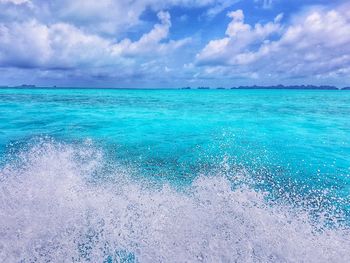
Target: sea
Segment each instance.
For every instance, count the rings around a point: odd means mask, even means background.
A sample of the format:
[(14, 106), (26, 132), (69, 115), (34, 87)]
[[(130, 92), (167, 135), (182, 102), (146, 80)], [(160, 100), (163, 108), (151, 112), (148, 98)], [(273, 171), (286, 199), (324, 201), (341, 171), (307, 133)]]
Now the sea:
[(105, 263), (120, 262), (350, 262), (350, 91), (332, 90), (189, 90), (71, 89), (10, 89), (0, 89), (0, 262), (101, 262)]

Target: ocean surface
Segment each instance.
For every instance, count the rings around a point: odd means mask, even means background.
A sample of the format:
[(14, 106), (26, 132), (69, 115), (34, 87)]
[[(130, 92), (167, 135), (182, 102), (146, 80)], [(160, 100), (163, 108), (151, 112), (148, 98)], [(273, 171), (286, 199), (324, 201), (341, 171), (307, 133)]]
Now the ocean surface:
[(350, 91), (246, 90), (135, 90), (79, 89), (0, 89), (0, 262), (283, 262), (350, 262)]

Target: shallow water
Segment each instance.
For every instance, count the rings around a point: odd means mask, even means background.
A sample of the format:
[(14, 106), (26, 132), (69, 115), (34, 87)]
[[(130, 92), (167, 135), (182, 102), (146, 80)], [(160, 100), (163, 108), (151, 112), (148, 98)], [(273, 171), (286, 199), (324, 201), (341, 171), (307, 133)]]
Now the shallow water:
[(23, 90), (5, 89), (0, 91), (0, 261), (11, 262), (250, 262), (350, 262), (350, 120), (350, 92), (345, 91), (241, 90), (175, 90)]

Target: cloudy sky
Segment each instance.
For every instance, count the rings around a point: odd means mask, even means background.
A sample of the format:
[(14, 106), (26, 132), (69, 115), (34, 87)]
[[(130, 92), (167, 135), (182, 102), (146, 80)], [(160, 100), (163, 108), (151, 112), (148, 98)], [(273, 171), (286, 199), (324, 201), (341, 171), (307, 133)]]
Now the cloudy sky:
[(19, 85), (24, 83), (45, 86), (58, 86), (147, 88), (195, 86), (230, 87), (239, 85), (312, 84), (329, 84), (341, 86), (350, 86), (350, 5), (349, 0), (131, 0), (0, 0), (0, 85)]

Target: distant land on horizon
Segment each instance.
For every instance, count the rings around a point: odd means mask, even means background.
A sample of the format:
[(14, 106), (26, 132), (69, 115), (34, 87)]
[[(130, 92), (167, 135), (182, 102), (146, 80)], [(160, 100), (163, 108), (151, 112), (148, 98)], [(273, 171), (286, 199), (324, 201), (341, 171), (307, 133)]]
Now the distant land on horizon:
[(197, 90), (235, 90), (244, 89), (248, 90), (261, 89), (281, 89), (300, 90), (350, 90), (350, 86), (345, 87), (341, 88), (337, 88), (336, 86), (326, 85), (319, 85), (321, 86), (313, 85), (281, 85), (261, 86), (257, 85), (249, 86), (240, 86), (228, 88), (220, 87), (210, 87), (206, 86), (192, 87), (189, 86), (180, 88), (128, 88), (106, 87), (70, 87), (48, 86), (38, 86), (30, 84), (25, 84), (18, 86), (14, 86), (0, 85), (0, 88), (4, 88), (11, 89), (11, 88), (18, 89), (166, 89)]

